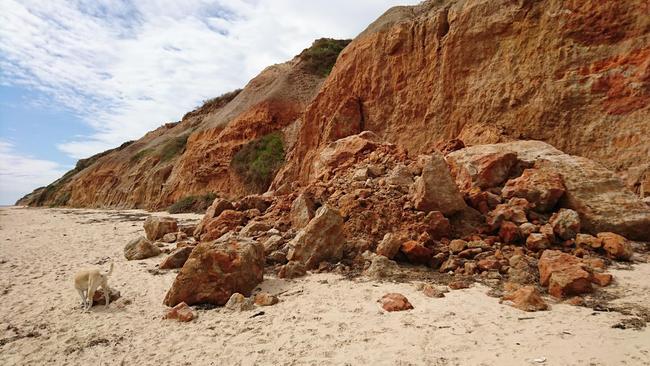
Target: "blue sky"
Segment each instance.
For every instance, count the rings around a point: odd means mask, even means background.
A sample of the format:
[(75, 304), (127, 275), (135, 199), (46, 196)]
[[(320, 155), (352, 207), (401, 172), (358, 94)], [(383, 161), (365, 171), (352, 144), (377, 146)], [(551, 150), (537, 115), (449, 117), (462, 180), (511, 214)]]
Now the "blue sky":
[(307, 1), (301, 0), (187, 0), (183, 1), (159, 0), (97, 0), (93, 1), (71, 0), (30, 1), (0, 0), (0, 204), (11, 204), (22, 195), (51, 182), (73, 166), (77, 160), (119, 145), (124, 141), (134, 139), (164, 123), (177, 120), (204, 100), (242, 86), (265, 67), (291, 58), (319, 37), (352, 38), (390, 6), (414, 4), (420, 1), (406, 0)]

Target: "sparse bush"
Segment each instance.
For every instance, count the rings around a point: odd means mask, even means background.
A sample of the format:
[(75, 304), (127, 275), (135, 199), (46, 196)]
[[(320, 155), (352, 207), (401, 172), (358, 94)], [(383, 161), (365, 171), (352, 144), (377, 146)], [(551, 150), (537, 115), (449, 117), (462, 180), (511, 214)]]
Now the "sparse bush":
[(139, 161), (146, 156), (150, 154), (154, 151), (152, 148), (148, 148), (139, 151), (130, 158), (130, 162), (133, 163), (135, 163)]
[(171, 139), (165, 143), (161, 150), (160, 155), (160, 161), (163, 162), (170, 160), (178, 155), (182, 154), (184, 152), (188, 137), (188, 135), (183, 135)]
[(330, 73), (337, 59), (339, 54), (352, 40), (338, 40), (326, 38), (322, 38), (315, 41), (310, 48), (304, 50), (299, 56), (304, 61), (303, 66), (307, 72), (324, 77)]
[(279, 132), (274, 132), (251, 142), (243, 146), (232, 158), (231, 165), (235, 172), (243, 178), (248, 185), (260, 191), (265, 191), (270, 185), (275, 174), (284, 162), (284, 149), (282, 137)]
[(204, 213), (207, 209), (210, 206), (217, 196), (211, 192), (206, 194), (198, 196), (193, 195), (184, 197), (180, 199), (175, 203), (168, 208), (168, 212), (172, 214), (181, 213)]

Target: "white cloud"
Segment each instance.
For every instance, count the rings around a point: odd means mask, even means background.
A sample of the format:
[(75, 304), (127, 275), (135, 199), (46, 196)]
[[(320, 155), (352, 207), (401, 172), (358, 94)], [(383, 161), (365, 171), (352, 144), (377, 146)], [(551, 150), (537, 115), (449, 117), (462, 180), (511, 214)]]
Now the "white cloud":
[(412, 0), (305, 1), (301, 0), (210, 0), (166, 1), (142, 0), (130, 2), (122, 0), (68, 1), (2, 0), (0, 15), (0, 83), (27, 86), (44, 92), (58, 103), (82, 117), (95, 131), (92, 135), (59, 143), (59, 148), (74, 157), (81, 158), (136, 138), (165, 122), (176, 120), (203, 100), (242, 86), (266, 66), (289, 59), (319, 37), (352, 38), (391, 5), (419, 2)]
[(14, 203), (17, 198), (29, 192), (35, 187), (47, 185), (62, 176), (68, 169), (55, 162), (37, 159), (19, 154), (15, 150), (13, 144), (7, 141), (0, 140), (0, 205), (10, 205)]

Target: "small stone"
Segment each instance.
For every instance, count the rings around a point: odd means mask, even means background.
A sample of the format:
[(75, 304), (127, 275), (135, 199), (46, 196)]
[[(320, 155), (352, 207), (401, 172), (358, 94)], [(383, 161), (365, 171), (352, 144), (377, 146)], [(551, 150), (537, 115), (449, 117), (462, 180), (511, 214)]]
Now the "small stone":
[(155, 245), (151, 241), (144, 237), (140, 237), (131, 241), (125, 246), (124, 251), (125, 258), (128, 260), (140, 260), (156, 256), (160, 254), (161, 250)]
[(427, 264), (430, 262), (433, 255), (433, 251), (420, 243), (421, 242), (411, 240), (403, 243), (400, 249), (407, 257), (411, 263), (418, 264)]
[(452, 253), (457, 254), (461, 252), (466, 248), (467, 244), (467, 242), (463, 240), (457, 239), (455, 239), (451, 241), (449, 245), (449, 249)]
[(397, 293), (388, 293), (383, 296), (378, 302), (380, 303), (383, 309), (389, 312), (399, 311), (403, 311), (413, 309), (413, 307), (406, 297), (401, 294)]
[(518, 309), (529, 312), (547, 310), (548, 306), (542, 298), (538, 290), (533, 286), (524, 286), (503, 296), (502, 300), (508, 302), (506, 303)]
[(575, 242), (576, 246), (581, 247), (585, 247), (595, 249), (601, 248), (602, 246), (602, 239), (593, 236), (588, 234), (583, 234), (579, 233), (576, 237)]
[(470, 287), (471, 285), (472, 284), (468, 281), (463, 279), (455, 279), (448, 284), (448, 287), (453, 290), (465, 289)]
[(592, 277), (592, 282), (602, 287), (608, 286), (612, 282), (613, 278), (611, 274), (601, 273), (594, 273)]
[(280, 278), (284, 278), (291, 279), (299, 277), (306, 275), (306, 268), (301, 262), (291, 261), (281, 267), (280, 268), (277, 275)]
[(395, 255), (399, 252), (402, 242), (396, 234), (388, 233), (384, 235), (382, 240), (377, 247), (376, 252), (377, 254), (388, 258), (389, 259), (393, 259)]
[(172, 243), (176, 241), (177, 239), (177, 234), (175, 233), (168, 233), (164, 235), (161, 240), (166, 243)]
[(518, 242), (521, 237), (521, 234), (519, 228), (519, 226), (514, 223), (510, 221), (504, 221), (501, 225), (498, 234), (502, 241), (507, 244)]
[(254, 298), (254, 303), (259, 306), (269, 306), (277, 304), (279, 301), (278, 297), (265, 292), (261, 292), (261, 293), (256, 294)]
[(531, 233), (526, 240), (526, 246), (529, 250), (534, 251), (540, 251), (546, 249), (550, 247), (550, 242), (547, 237), (547, 236), (541, 233)]
[(527, 222), (520, 225), (519, 228), (522, 237), (526, 238), (531, 234), (537, 232), (538, 229), (536, 225)]
[(400, 272), (399, 267), (396, 262), (393, 261), (384, 256), (380, 255), (374, 255), (371, 261), (371, 265), (363, 272), (367, 276), (376, 279), (382, 279), (389, 278)]
[(225, 308), (230, 310), (237, 311), (245, 311), (252, 310), (254, 307), (253, 303), (250, 299), (239, 293), (233, 293), (227, 303), (225, 304)]
[(577, 212), (573, 210), (569, 209), (561, 209), (557, 212), (550, 218), (549, 222), (553, 228), (554, 233), (564, 240), (574, 239), (580, 231), (580, 218)]
[(175, 306), (171, 309), (167, 310), (163, 318), (165, 319), (176, 320), (182, 322), (188, 322), (194, 319), (196, 315), (192, 310), (185, 302), (181, 302)]
[(445, 297), (444, 293), (442, 291), (435, 287), (429, 284), (425, 284), (422, 289), (423, 292), (425, 296), (432, 298), (440, 298)]
[(184, 264), (187, 260), (195, 247), (189, 246), (179, 248), (175, 250), (166, 257), (161, 263), (159, 267), (161, 269), (171, 269), (182, 268)]

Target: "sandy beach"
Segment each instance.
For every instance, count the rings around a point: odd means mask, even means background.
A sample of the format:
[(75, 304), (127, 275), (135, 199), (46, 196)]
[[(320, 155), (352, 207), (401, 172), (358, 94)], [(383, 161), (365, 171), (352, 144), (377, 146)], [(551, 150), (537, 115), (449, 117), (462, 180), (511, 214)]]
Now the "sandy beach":
[[(260, 286), (262, 290), (279, 295), (280, 304), (242, 312), (234, 312), (221, 308), (197, 310), (199, 318), (188, 324), (162, 319), (165, 308), (161, 301), (176, 275), (176, 271), (159, 271), (156, 266), (164, 256), (138, 261), (127, 261), (123, 255), (124, 244), (143, 233), (142, 222), (150, 213), (135, 210), (119, 211), (56, 209), (33, 209), (11, 207), (0, 209), (0, 365), (15, 365), (366, 365), (650, 365), (650, 328), (618, 329), (613, 326), (632, 316), (555, 303), (549, 298), (551, 311), (527, 313), (499, 303), (498, 299), (486, 295), (488, 288), (476, 283), (469, 289), (448, 292), (444, 298), (428, 298), (416, 289), (416, 283), (377, 282), (361, 278), (350, 280), (335, 274), (312, 274), (297, 280), (281, 280), (268, 275)], [(89, 265), (107, 268), (110, 261), (116, 265), (110, 283), (123, 297), (108, 307), (98, 306), (83, 314), (72, 280), (74, 272)], [(650, 263), (610, 269), (616, 281), (603, 292), (620, 297), (610, 304), (627, 305), (634, 309), (650, 307)], [(415, 307), (411, 311), (391, 313), (383, 312), (376, 302), (386, 292), (403, 293)], [(198, 221), (200, 215), (172, 215), (182, 221)]]

